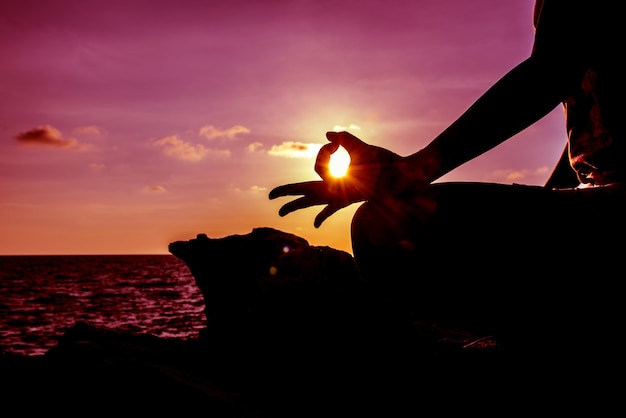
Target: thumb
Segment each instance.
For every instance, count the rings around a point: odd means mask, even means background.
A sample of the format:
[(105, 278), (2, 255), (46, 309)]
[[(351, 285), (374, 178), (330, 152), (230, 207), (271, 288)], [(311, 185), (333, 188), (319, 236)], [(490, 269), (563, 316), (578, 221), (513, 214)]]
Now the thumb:
[(334, 143), (330, 143), (322, 146), (318, 152), (315, 163), (314, 168), (315, 172), (323, 179), (328, 179), (332, 177), (330, 173), (330, 162), (331, 154), (335, 152), (338, 149), (339, 145)]

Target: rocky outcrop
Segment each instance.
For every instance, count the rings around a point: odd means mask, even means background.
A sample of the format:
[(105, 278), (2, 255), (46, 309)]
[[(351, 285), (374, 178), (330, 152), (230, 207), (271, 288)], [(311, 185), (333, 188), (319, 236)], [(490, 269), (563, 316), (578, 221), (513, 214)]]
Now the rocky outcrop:
[(212, 239), (201, 233), (195, 239), (170, 243), (168, 250), (186, 263), (203, 295), (208, 329), (211, 333), (220, 334), (220, 338), (228, 338), (227, 334), (232, 333), (232, 339), (246, 328), (250, 319), (250, 315), (259, 299), (262, 291), (261, 281), (272, 273), (275, 261), (283, 255), (309, 246), (308, 242), (302, 238), (269, 228), (256, 228), (248, 235), (233, 235), (222, 238)]
[(300, 237), (270, 228), (257, 228), (248, 234), (212, 239), (202, 234), (191, 240), (171, 243), (169, 249), (171, 253), (185, 262), (204, 296), (207, 327), (201, 334), (201, 340), (215, 348), (220, 346), (227, 352), (232, 353), (251, 344), (264, 347), (275, 346), (284, 358), (286, 346), (297, 352), (310, 351), (318, 346), (349, 347), (353, 358), (382, 338), (388, 347), (393, 347), (396, 358), (404, 346), (412, 350), (442, 350), (465, 347), (496, 348), (493, 339), (477, 341), (477, 336), (456, 332), (456, 338), (445, 338), (443, 330), (431, 331), (430, 336), (425, 330), (429, 325), (415, 323), (412, 318), (405, 316), (378, 294), (361, 278), (353, 258), (349, 253), (324, 246), (312, 246)]
[[(266, 400), (275, 392), (303, 402), (323, 385), (326, 399), (358, 399), (361, 406), (385, 398), (384, 405), (408, 388), (429, 392), (436, 386), (437, 377), (428, 379), (428, 389), (405, 382), (415, 382), (415, 376), (441, 367), (440, 359), (446, 357), (446, 369), (450, 364), (449, 357), (453, 352), (456, 360), (471, 356), (473, 364), (498, 361), (498, 347), (492, 339), (479, 337), (462, 331), (438, 329), (431, 324), (420, 324), (399, 311), (361, 278), (352, 256), (348, 253), (324, 246), (313, 246), (300, 237), (270, 228), (258, 228), (246, 235), (236, 235), (214, 239), (199, 234), (195, 239), (170, 243), (169, 252), (186, 262), (204, 296), (207, 326), (201, 335), (201, 342), (211, 349), (212, 355), (232, 364), (228, 367), (232, 375), (240, 376), (258, 390), (261, 386)], [(401, 397), (393, 401), (401, 405)]]
[(221, 417), (253, 417), (257, 414), (238, 398), (239, 393), (222, 382), (212, 366), (216, 360), (205, 354), (197, 341), (161, 338), (90, 325), (82, 321), (64, 333), (56, 346), (41, 356), (28, 356), (0, 353), (0, 405), (6, 416), (27, 416), (56, 413), (65, 416), (76, 417), (89, 415), (104, 416), (111, 414), (154, 414), (159, 417), (166, 413), (193, 414)]
[[(204, 296), (207, 325), (197, 340), (166, 339), (80, 324), (65, 332), (58, 345), (43, 356), (27, 358), (5, 354), (0, 357), (0, 399), (5, 408), (15, 407), (24, 413), (58, 411), (70, 416), (94, 412), (190, 413), (216, 417), (236, 417), (416, 416), (424, 412), (448, 414), (471, 411), (490, 412), (495, 400), (516, 410), (515, 405), (545, 405), (543, 394), (551, 394), (553, 386), (589, 389), (554, 364), (557, 357), (532, 356), (508, 357), (489, 336), (477, 336), (462, 330), (442, 329), (408, 317), (361, 279), (351, 254), (328, 247), (312, 246), (303, 238), (270, 228), (258, 228), (245, 235), (210, 238), (202, 234), (191, 240), (170, 243), (169, 251), (187, 264)], [(518, 388), (521, 381), (528, 387)]]
[[(361, 285), (356, 267), (350, 254), (327, 247), (312, 247), (302, 238), (269, 228), (258, 228), (246, 235), (236, 235), (211, 240), (205, 235), (198, 235), (196, 239), (171, 243), (169, 247), (171, 253), (185, 262), (195, 279), (204, 299), (207, 327), (201, 338), (224, 343), (232, 340), (231, 345), (237, 346), (241, 344), (240, 339), (261, 328), (275, 327), (279, 323), (297, 319), (291, 333), (326, 319), (333, 310), (348, 308), (350, 293)], [(301, 322), (306, 319), (308, 326)]]

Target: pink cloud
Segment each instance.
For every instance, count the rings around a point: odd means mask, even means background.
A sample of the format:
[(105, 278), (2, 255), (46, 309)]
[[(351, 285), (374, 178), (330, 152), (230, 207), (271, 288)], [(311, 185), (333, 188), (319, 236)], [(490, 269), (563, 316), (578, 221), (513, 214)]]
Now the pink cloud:
[(74, 129), (74, 133), (81, 134), (91, 135), (95, 136), (99, 136), (103, 134), (102, 129), (96, 126), (91, 125), (93, 126), (85, 126)]
[(167, 191), (164, 186), (158, 185), (151, 185), (153, 186), (148, 186), (144, 187), (144, 191), (146, 192), (155, 193), (163, 193)]
[(60, 131), (49, 125), (44, 125), (21, 133), (16, 136), (17, 141), (22, 145), (31, 146), (40, 146), (62, 148), (70, 148), (84, 150), (91, 147), (89, 144), (82, 144), (73, 138), (64, 138)]
[(211, 125), (203, 126), (199, 131), (199, 135), (204, 137), (210, 140), (218, 138), (222, 138), (235, 139), (236, 135), (240, 134), (244, 134), (251, 133), (249, 129), (245, 127), (240, 125), (236, 125), (230, 128), (223, 130), (218, 129)]
[(321, 144), (306, 143), (290, 141), (286, 141), (279, 145), (274, 145), (268, 152), (269, 155), (291, 158), (312, 158), (316, 155), (320, 148)]
[(260, 150), (263, 148), (263, 144), (260, 142), (253, 142), (255, 143), (250, 143), (246, 148), (248, 152), (252, 153)]
[(173, 135), (161, 139), (155, 142), (155, 145), (163, 147), (163, 153), (168, 156), (183, 160), (194, 161), (198, 161), (204, 158), (207, 153), (207, 149), (201, 144), (194, 145), (180, 139), (177, 135)]
[(90, 169), (96, 171), (100, 171), (104, 169), (105, 167), (105, 165), (101, 163), (90, 163), (89, 166)]

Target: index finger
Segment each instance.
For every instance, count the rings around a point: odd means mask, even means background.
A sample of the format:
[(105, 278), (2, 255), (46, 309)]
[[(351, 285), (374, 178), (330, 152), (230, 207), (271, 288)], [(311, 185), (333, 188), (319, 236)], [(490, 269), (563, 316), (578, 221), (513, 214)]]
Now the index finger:
[(327, 139), (333, 143), (343, 146), (349, 154), (367, 145), (367, 144), (355, 136), (348, 132), (343, 131), (341, 132), (327, 132), (326, 135)]
[(269, 200), (284, 196), (303, 195), (309, 194), (317, 189), (322, 181), (310, 181), (308, 182), (294, 183), (278, 186), (271, 190), (269, 194)]

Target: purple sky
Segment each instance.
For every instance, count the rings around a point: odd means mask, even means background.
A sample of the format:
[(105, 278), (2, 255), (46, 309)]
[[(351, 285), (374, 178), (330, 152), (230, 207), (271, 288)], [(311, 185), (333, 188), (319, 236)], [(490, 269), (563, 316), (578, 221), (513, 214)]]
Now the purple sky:
[[(490, 85), (529, 54), (532, 44), (532, 0), (389, 0), (147, 1), (24, 0), (0, 3), (0, 90), (3, 98), (0, 111), (0, 254), (60, 254), (167, 253), (168, 243), (205, 233), (212, 238), (249, 232), (253, 227), (268, 226), (301, 235), (314, 245), (327, 245), (350, 252), (349, 225), (356, 204), (332, 216), (318, 231), (312, 227), (314, 217), (321, 207), (307, 209), (279, 218), (277, 209), (288, 200), (266, 198), (270, 189), (284, 183), (316, 179), (313, 169), (314, 154), (329, 130), (346, 129), (366, 141), (405, 155), (419, 150), (465, 110)], [(561, 109), (556, 111), (512, 140), (441, 179), (543, 184), (566, 141)]]

